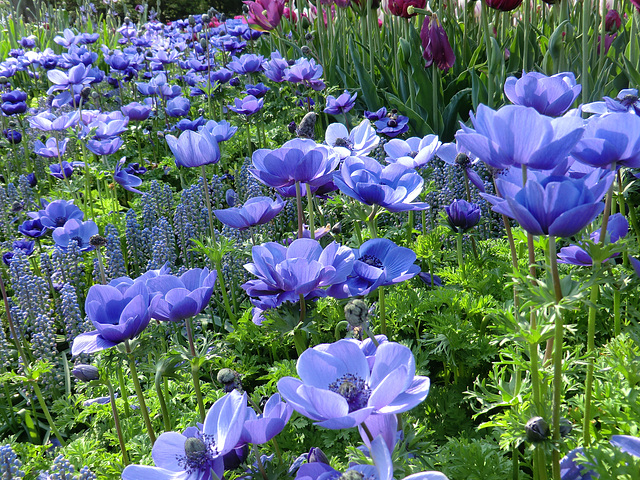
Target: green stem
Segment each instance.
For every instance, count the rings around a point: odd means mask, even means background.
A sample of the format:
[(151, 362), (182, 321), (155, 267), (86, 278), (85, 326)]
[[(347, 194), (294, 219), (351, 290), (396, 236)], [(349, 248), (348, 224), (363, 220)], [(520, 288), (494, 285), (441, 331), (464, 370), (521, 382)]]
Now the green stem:
[(171, 421), (168, 410), (163, 391), (162, 390), (162, 376), (157, 376), (155, 380), (155, 387), (156, 391), (159, 401), (161, 409), (165, 431), (171, 431)]
[(124, 405), (124, 409), (125, 417), (129, 418), (130, 414), (130, 409), (128, 399), (128, 395), (127, 391), (125, 387), (124, 377), (121, 364), (118, 360), (116, 363), (116, 371), (118, 382), (120, 388), (123, 401)]
[[(300, 329), (296, 327), (293, 333), (296, 350), (299, 357), (306, 349), (306, 336), (304, 332)], [(298, 325), (299, 327), (303, 326), (306, 316), (306, 304), (305, 300), (304, 295), (300, 294), (299, 296), (300, 310), (300, 317)]]
[[(562, 315), (560, 309), (556, 309), (554, 332), (554, 355), (553, 364), (554, 368), (553, 385), (552, 437), (553, 441), (557, 445), (560, 440), (560, 409), (562, 398), (562, 368), (563, 332), (564, 332)], [(562, 293), (557, 265), (557, 256), (555, 236), (549, 234), (549, 258), (554, 290), (556, 307), (562, 299)], [(560, 454), (558, 450), (554, 449), (552, 455), (552, 467), (554, 480), (560, 480)]]
[(380, 322), (381, 334), (386, 336), (387, 334), (386, 315), (385, 294), (384, 290), (384, 286), (380, 286), (378, 292), (379, 290), (379, 306), (380, 310), (379, 314)]
[(218, 282), (220, 286), (223, 299), (224, 306), (227, 313), (236, 331), (238, 327), (237, 319), (231, 308), (224, 278), (222, 266), (220, 258), (215, 258), (214, 261), (218, 274), (219, 278)]
[(621, 295), (620, 291), (616, 289), (614, 292), (614, 334), (616, 337), (620, 335), (621, 331)]
[(485, 2), (481, 2), (481, 19), (484, 35), (485, 47), (487, 59), (487, 105), (492, 108), (493, 102), (493, 90), (494, 86), (493, 84), (494, 80), (493, 75), (492, 56), (491, 33), (490, 33), (487, 15), (487, 6)]
[(296, 182), (295, 185), (296, 196), (297, 214), (298, 226), (298, 230), (297, 234), (299, 239), (303, 238), (303, 221), (304, 223), (303, 212), (301, 194), (301, 189), (300, 182)]
[(126, 449), (126, 445), (123, 434), (117, 409), (115, 396), (114, 393), (113, 388), (106, 374), (104, 377), (104, 381), (107, 387), (109, 394), (112, 411), (114, 418), (114, 422), (122, 455), (123, 465), (126, 466), (129, 464), (129, 460)]
[[(588, 361), (587, 370), (587, 374), (585, 384), (585, 391), (583, 429), (583, 443), (585, 447), (590, 446), (591, 410), (591, 402), (594, 371), (595, 332), (596, 310), (596, 305), (598, 300), (599, 290), (599, 285), (595, 284), (591, 286), (590, 299), (591, 305), (589, 306), (588, 317), (587, 350)], [(600, 266), (599, 262), (594, 262), (593, 271), (595, 276)]]
[(462, 232), (458, 232), (457, 237), (457, 257), (458, 263), (461, 273), (462, 278), (464, 279), (465, 277), (465, 271), (463, 257), (462, 244), (463, 238), (463, 234)]
[(205, 198), (207, 205), (207, 210), (208, 214), (211, 237), (215, 243), (216, 240), (215, 229), (213, 221), (212, 208), (207, 178), (206, 170), (206, 166), (202, 164), (201, 168), (203, 183)]
[(140, 409), (145, 425), (149, 437), (152, 445), (156, 442), (156, 437), (153, 429), (140, 383), (134, 357), (129, 344), (128, 340), (125, 340), (125, 349), (128, 356), (130, 370), (135, 389), (140, 405)]
[(309, 183), (306, 183), (306, 191), (308, 203), (309, 226), (310, 234), (310, 239), (315, 239), (314, 220), (313, 197)]
[(192, 317), (185, 319), (185, 323), (189, 345), (191, 358), (191, 373), (198, 406), (201, 419), (202, 422), (204, 422), (206, 414), (200, 387), (199, 368), (197, 361), (197, 357), (191, 323)]

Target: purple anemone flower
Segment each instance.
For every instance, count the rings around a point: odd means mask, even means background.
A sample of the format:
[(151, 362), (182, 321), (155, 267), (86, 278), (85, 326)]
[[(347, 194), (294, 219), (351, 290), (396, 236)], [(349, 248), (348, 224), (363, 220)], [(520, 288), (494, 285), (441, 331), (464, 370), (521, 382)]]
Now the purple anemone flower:
[(201, 312), (209, 303), (217, 277), (217, 273), (214, 269), (211, 273), (207, 268), (192, 268), (179, 277), (171, 275), (160, 275), (149, 279), (146, 283), (151, 293), (160, 293), (159, 297), (154, 302), (151, 315), (155, 319), (167, 321), (180, 321), (194, 316)]
[(262, 71), (264, 62), (265, 60), (263, 56), (254, 54), (245, 54), (240, 57), (233, 57), (232, 61), (227, 64), (228, 68), (237, 73), (243, 75)]
[(341, 123), (333, 123), (328, 126), (325, 133), (325, 141), (328, 145), (332, 146), (342, 160), (349, 156), (365, 156), (378, 146), (380, 139), (368, 120), (364, 120), (349, 132), (346, 126)]
[(583, 136), (572, 151), (571, 155), (580, 162), (594, 167), (607, 168), (614, 162), (618, 165), (633, 168), (640, 168), (640, 117), (636, 115), (629, 115), (625, 113), (612, 113), (598, 117), (593, 117), (589, 119)]
[(128, 104), (121, 107), (121, 110), (124, 115), (128, 116), (131, 121), (142, 121), (148, 119), (152, 111), (152, 107), (146, 104), (142, 104), (137, 102), (132, 102)]
[(270, 89), (270, 88), (266, 86), (262, 83), (259, 83), (255, 85), (250, 84), (246, 84), (245, 87), (244, 93), (255, 96), (257, 98), (263, 98)]
[(95, 249), (90, 242), (91, 237), (100, 233), (95, 222), (91, 220), (82, 222), (72, 218), (67, 221), (64, 226), (55, 228), (52, 234), (53, 239), (57, 248), (66, 251), (71, 240), (75, 240), (80, 251), (86, 251)]
[(297, 371), (301, 380), (287, 376), (279, 380), (278, 389), (283, 398), (298, 412), (316, 422), (318, 426), (331, 429), (351, 428), (360, 424), (374, 413), (390, 414), (408, 411), (423, 401), (428, 395), (430, 382), (427, 377), (415, 375), (415, 362), (410, 348), (393, 342), (386, 342), (378, 346), (372, 368), (357, 343), (344, 339), (331, 344), (321, 344), (302, 353), (297, 361)]
[(32, 254), (34, 250), (35, 241), (22, 240), (18, 240), (13, 242), (12, 247), (12, 251), (8, 251), (3, 254), (2, 257), (3, 262), (7, 265), (10, 265), (10, 262), (18, 249), (23, 255), (28, 256)]
[(424, 180), (414, 169), (398, 164), (391, 164), (383, 168), (375, 159), (367, 157), (356, 157), (352, 156), (345, 159), (339, 172), (335, 172), (333, 180), (341, 192), (367, 205), (378, 205), (392, 212), (428, 209), (429, 205), (423, 202), (411, 203), (421, 192)]
[(517, 105), (507, 105), (496, 111), (482, 104), (478, 106), (476, 116), (470, 116), (475, 130), (461, 124), (462, 129), (456, 133), (456, 142), (493, 168), (502, 169), (513, 165), (520, 166), (524, 165), (530, 168), (543, 170), (552, 169), (567, 157), (583, 134), (583, 123), (579, 117), (564, 117), (553, 119), (540, 114), (534, 108)]
[(416, 169), (423, 167), (429, 163), (433, 158), (442, 144), (439, 140), (437, 135), (428, 135), (422, 138), (416, 137), (409, 138), (406, 140), (396, 139), (392, 139), (383, 146), (387, 156), (385, 160), (390, 163), (397, 163)]
[(224, 470), (223, 456), (235, 449), (241, 436), (246, 416), (247, 402), (246, 393), (242, 394), (234, 390), (215, 402), (207, 414), (204, 423), (197, 426), (187, 428), (182, 434), (177, 432), (166, 432), (159, 436), (152, 450), (152, 457), (156, 466), (128, 465), (122, 473), (122, 480), (209, 480), (213, 478), (223, 478)]
[(251, 198), (240, 207), (231, 208), (220, 210), (215, 210), (213, 212), (220, 222), (230, 227), (240, 230), (245, 230), (253, 226), (267, 223), (277, 216), (284, 207), (286, 203), (278, 195), (276, 200), (272, 200), (268, 197), (261, 196)]
[(263, 98), (258, 99), (252, 95), (247, 95), (241, 99), (237, 98), (234, 99), (234, 106), (228, 105), (228, 108), (234, 112), (248, 116), (255, 114), (263, 108), (264, 102)]
[(114, 138), (102, 140), (92, 139), (88, 140), (87, 144), (87, 148), (92, 152), (97, 155), (110, 155), (116, 152), (124, 145), (124, 141), (119, 137), (114, 137)]
[(126, 157), (124, 157), (116, 164), (115, 171), (113, 177), (115, 182), (122, 186), (126, 190), (135, 193), (142, 194), (142, 192), (135, 188), (143, 183), (142, 179), (134, 175), (129, 173), (126, 169), (122, 169), (122, 167), (126, 161)]
[(455, 200), (449, 205), (444, 207), (447, 217), (447, 221), (451, 229), (455, 232), (462, 233), (466, 232), (478, 224), (481, 214), (481, 210), (479, 205), (474, 203), (470, 203), (465, 200)]
[(378, 287), (395, 284), (412, 278), (420, 272), (420, 267), (414, 264), (417, 255), (411, 249), (398, 246), (389, 239), (378, 238), (365, 241), (359, 249), (353, 249), (355, 260), (353, 266), (353, 271), (343, 283), (336, 283), (328, 289), (327, 293), (334, 298), (346, 298), (356, 296), (363, 296), (375, 291)]
[(39, 238), (43, 236), (48, 230), (48, 228), (42, 224), (39, 218), (24, 221), (18, 228), (18, 231), (24, 235), (31, 238)]
[(261, 149), (255, 151), (252, 157), (254, 168), (250, 169), (251, 173), (263, 183), (274, 188), (289, 187), (297, 182), (306, 183), (313, 187), (318, 187), (327, 183), (332, 179), (333, 172), (339, 163), (339, 158), (332, 149), (326, 146), (316, 144), (312, 139), (294, 139), (287, 142), (281, 147), (275, 150)]
[[(564, 263), (579, 266), (592, 266), (593, 260), (591, 256), (581, 247), (577, 245), (572, 245), (562, 248), (558, 254), (558, 263)], [(610, 243), (616, 243), (620, 238), (624, 238), (627, 234), (629, 229), (629, 224), (625, 217), (620, 213), (616, 213), (609, 218), (607, 229)], [(595, 243), (600, 242), (601, 228), (590, 234), (590, 239)], [(616, 253), (614, 256), (620, 255)], [(613, 258), (613, 256), (607, 259)]]
[(46, 144), (44, 144), (39, 140), (34, 141), (34, 152), (39, 155), (48, 158), (57, 158), (63, 156), (66, 150), (66, 147), (69, 140), (68, 138), (59, 141), (54, 137), (47, 139)]
[(262, 414), (257, 415), (253, 409), (247, 406), (247, 414), (239, 443), (244, 444), (249, 443), (257, 445), (266, 443), (282, 431), (293, 413), (293, 409), (289, 404), (282, 402), (279, 394), (274, 394), (269, 399), (264, 406)]
[(50, 81), (55, 84), (46, 92), (50, 95), (56, 91), (63, 91), (68, 89), (73, 86), (80, 85), (88, 85), (93, 79), (93, 77), (89, 76), (89, 69), (82, 63), (81, 63), (70, 68), (68, 72), (66, 73), (56, 69), (47, 71), (47, 75)]
[(43, 225), (51, 229), (64, 226), (68, 220), (73, 219), (80, 221), (83, 220), (84, 214), (80, 209), (80, 208), (73, 204), (73, 200), (69, 201), (63, 200), (55, 200), (49, 203), (43, 200), (44, 209), (37, 212), (31, 212), (27, 214), (34, 219), (38, 218)]
[(555, 117), (562, 115), (567, 111), (581, 92), (581, 85), (576, 85), (575, 75), (570, 72), (564, 72), (549, 76), (536, 72), (523, 73), (522, 77), (518, 79), (512, 76), (507, 78), (504, 87), (505, 94), (513, 104), (531, 107), (543, 115)]
[(172, 117), (178, 117), (187, 115), (189, 113), (191, 105), (190, 101), (186, 97), (179, 96), (168, 101), (167, 105), (165, 110), (168, 115)]
[[(309, 462), (305, 464), (301, 465), (296, 475), (295, 480), (326, 480), (340, 478), (362, 478), (380, 480), (393, 480), (393, 463), (391, 454), (391, 450), (385, 440), (382, 436), (376, 436), (370, 445), (370, 453), (375, 465), (366, 465), (352, 464), (344, 474), (334, 469), (327, 463), (321, 461)], [(435, 471), (428, 471), (413, 474), (404, 478), (403, 480), (447, 480), (447, 478), (443, 473)], [(348, 473), (355, 473), (353, 476)]]
[(252, 302), (260, 308), (275, 308), (285, 302), (298, 302), (300, 294), (308, 298), (322, 297), (326, 295), (324, 288), (335, 283), (344, 282), (353, 269), (354, 255), (350, 248), (333, 242), (323, 249), (318, 240), (302, 238), (294, 241), (287, 247), (275, 242), (269, 242), (252, 248), (253, 263), (246, 264), (244, 267), (259, 279), (247, 281), (242, 287), (250, 297), (259, 297)]
[(224, 120), (217, 122), (213, 120), (208, 120), (205, 124), (200, 130), (204, 130), (210, 133), (216, 140), (219, 143), (227, 141), (233, 137), (237, 131), (239, 127), (232, 126), (228, 121)]
[(81, 116), (79, 111), (75, 110), (74, 112), (61, 115), (57, 117), (49, 112), (43, 112), (37, 115), (27, 118), (32, 128), (34, 128), (45, 131), (62, 131), (74, 126), (79, 122)]
[(78, 335), (74, 340), (72, 346), (72, 355), (76, 356), (82, 353), (94, 353), (114, 346), (126, 340), (133, 339), (147, 327), (151, 317), (150, 304), (152, 297), (143, 281), (132, 285), (116, 288), (109, 285), (94, 285), (90, 288), (85, 301), (85, 311), (96, 330)]
[(8, 140), (8, 142), (15, 145), (21, 143), (22, 139), (22, 134), (18, 130), (12, 129), (4, 129), (3, 132), (4, 137)]
[(61, 179), (68, 178), (72, 175), (74, 171), (74, 167), (85, 165), (81, 162), (74, 162), (70, 163), (66, 161), (62, 161), (62, 162), (49, 165), (50, 175), (56, 178)]
[(217, 140), (213, 135), (209, 135), (206, 131), (196, 132), (190, 130), (186, 130), (180, 134), (178, 138), (172, 135), (166, 135), (166, 141), (175, 157), (176, 166), (189, 167), (197, 167), (217, 163), (220, 159), (220, 151)]
[(357, 92), (352, 95), (347, 91), (345, 90), (343, 94), (339, 95), (337, 98), (332, 95), (329, 95), (326, 100), (326, 106), (323, 112), (334, 115), (340, 114), (344, 114), (351, 110), (355, 104), (355, 101), (357, 97)]
[(485, 194), (481, 195), (493, 205), (492, 210), (505, 215), (518, 221), (522, 228), (533, 235), (551, 235), (559, 237), (569, 237), (575, 235), (594, 219), (605, 208), (601, 200), (614, 180), (614, 173), (610, 172), (600, 179), (600, 171), (595, 171), (580, 179), (558, 176), (551, 176), (529, 179), (524, 187), (501, 179), (496, 180), (497, 186), (504, 198), (500, 198)]
[(408, 121), (409, 123), (409, 117), (395, 114), (388, 117), (375, 121), (374, 123), (378, 134), (383, 134), (393, 138), (403, 134), (407, 132), (409, 128)]

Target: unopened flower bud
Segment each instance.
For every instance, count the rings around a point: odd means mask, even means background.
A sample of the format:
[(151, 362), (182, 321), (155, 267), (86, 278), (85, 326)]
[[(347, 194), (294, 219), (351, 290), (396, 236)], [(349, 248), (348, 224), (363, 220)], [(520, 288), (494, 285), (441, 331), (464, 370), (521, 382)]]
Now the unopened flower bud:
[(86, 86), (84, 87), (83, 87), (81, 91), (81, 95), (84, 100), (88, 99), (88, 98), (92, 91), (90, 87)]
[(4, 84), (8, 83), (9, 79), (5, 76), (0, 76), (0, 84)]
[(547, 440), (550, 436), (551, 432), (547, 422), (542, 417), (536, 416), (538, 417), (533, 417), (526, 423), (525, 428), (526, 436), (528, 441), (535, 443), (540, 442)]
[(202, 21), (204, 24), (208, 24), (210, 20), (210, 16), (206, 13), (202, 15)]
[(348, 302), (344, 309), (345, 314), (345, 318), (351, 327), (360, 327), (365, 325), (368, 321), (368, 308), (366, 304), (363, 300), (355, 299)]
[(195, 23), (195, 19), (193, 15), (189, 15), (188, 20), (189, 25), (194, 26), (196, 22)]
[(124, 22), (127, 26), (128, 25), (131, 23), (131, 20), (128, 16), (124, 18)]
[(78, 379), (82, 381), (87, 382), (94, 380), (98, 380), (100, 377), (97, 367), (91, 365), (81, 364), (77, 364), (73, 369), (71, 373)]
[(312, 463), (316, 462), (323, 463), (329, 465), (329, 461), (327, 457), (321, 449), (313, 446), (309, 452), (307, 462)]
[(314, 39), (314, 32), (309, 32), (305, 34), (305, 40), (308, 42), (312, 42)]
[(312, 55), (311, 54), (311, 50), (309, 46), (305, 45), (301, 47), (301, 51), (303, 55), (308, 56)]

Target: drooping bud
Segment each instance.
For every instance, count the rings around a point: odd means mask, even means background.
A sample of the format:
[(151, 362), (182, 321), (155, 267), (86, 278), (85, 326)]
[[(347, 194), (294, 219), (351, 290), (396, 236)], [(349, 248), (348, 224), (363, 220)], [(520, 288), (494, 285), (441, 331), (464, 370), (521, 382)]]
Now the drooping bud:
[(97, 367), (90, 365), (82, 364), (78, 364), (73, 368), (71, 373), (78, 379), (85, 382), (89, 382), (93, 380), (98, 380), (100, 377)]
[(99, 235), (94, 235), (90, 238), (89, 242), (92, 246), (96, 248), (100, 248), (105, 246), (107, 242), (105, 237), (101, 235), (97, 234)]

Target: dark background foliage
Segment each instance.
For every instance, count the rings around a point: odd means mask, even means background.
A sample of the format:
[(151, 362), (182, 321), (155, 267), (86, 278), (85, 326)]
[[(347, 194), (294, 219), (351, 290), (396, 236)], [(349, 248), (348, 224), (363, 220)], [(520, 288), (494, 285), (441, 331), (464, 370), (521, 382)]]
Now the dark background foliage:
[[(167, 21), (184, 18), (191, 14), (205, 13), (211, 6), (228, 16), (232, 16), (240, 14), (242, 10), (242, 0), (151, 0), (148, 4), (149, 10), (154, 9), (160, 12), (160, 21)], [(86, 2), (80, 0), (51, 0), (40, 3), (44, 6), (49, 6), (73, 12)], [(137, 4), (144, 4), (144, 0), (117, 0), (112, 3), (117, 13), (122, 16), (125, 10), (132, 11)], [(32, 0), (12, 0), (13, 7), (24, 13), (26, 9), (36, 11), (40, 2)], [(93, 0), (93, 4), (99, 13), (107, 14), (107, 6), (103, 0)]]

